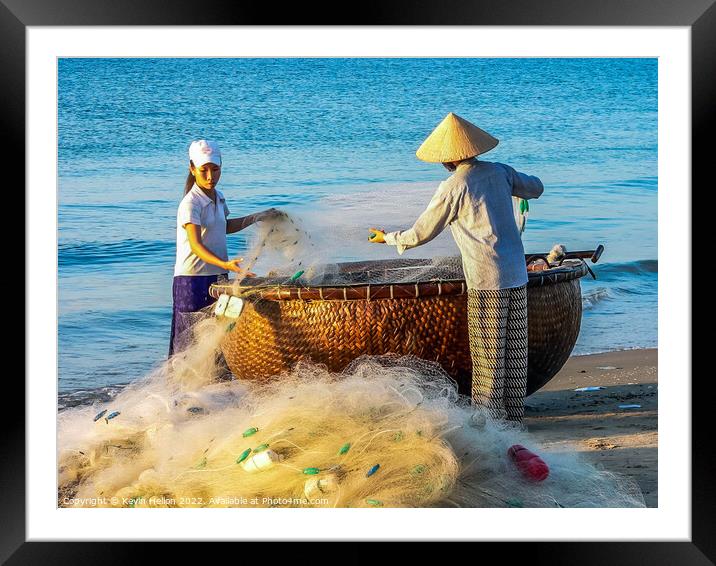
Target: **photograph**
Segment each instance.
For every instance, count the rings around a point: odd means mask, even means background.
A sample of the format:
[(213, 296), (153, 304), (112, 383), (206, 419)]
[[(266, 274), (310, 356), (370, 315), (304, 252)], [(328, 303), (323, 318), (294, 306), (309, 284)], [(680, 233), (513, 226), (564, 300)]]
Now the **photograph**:
[(659, 90), (659, 57), (135, 57), (65, 56), (56, 57), (57, 179), (57, 303), (56, 508), (659, 508)]
[(695, 378), (692, 319), (703, 311), (693, 294), (694, 226), (709, 226), (691, 213), (708, 211), (708, 200), (693, 191), (702, 185), (716, 85), (708, 72), (715, 48), (716, 8), (701, 0), (653, 8), (642, 0), (626, 6), (534, 6), (519, 0), (484, 13), (477, 2), (393, 12), (368, 5), (364, 23), (336, 24), (291, 12), (278, 18), (240, 11), (192, 11), (180, 1), (171, 13), (159, 6), (65, 4), (62, 11), (31, 1), (2, 0), (4, 90), (0, 94), (6, 137), (25, 147), (10, 157), (8, 187), (25, 184), (25, 378), (8, 380), (3, 480), (8, 517), (0, 542), (1, 563), (124, 562), (158, 542), (169, 558), (205, 559), (205, 547), (175, 542), (487, 542), (531, 553), (536, 564), (710, 564), (714, 555), (708, 380)]

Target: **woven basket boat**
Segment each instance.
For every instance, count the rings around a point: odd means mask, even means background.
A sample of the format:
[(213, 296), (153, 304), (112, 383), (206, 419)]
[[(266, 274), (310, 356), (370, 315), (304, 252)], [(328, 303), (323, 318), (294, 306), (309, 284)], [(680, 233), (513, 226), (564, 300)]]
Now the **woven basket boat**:
[[(279, 282), (261, 278), (245, 279), (237, 289), (231, 282), (216, 283), (209, 291), (217, 299), (223, 294), (247, 297), (241, 315), (228, 330), (221, 347), (229, 368), (238, 379), (263, 379), (290, 369), (298, 360), (307, 359), (326, 365), (331, 371), (340, 371), (358, 356), (387, 354), (410, 355), (439, 363), (457, 383), (461, 393), (470, 394), (471, 361), (467, 328), (467, 291), (458, 257), (451, 266), (430, 267), (432, 260), (386, 260), (335, 264), (333, 275), (323, 277), (319, 286), (306, 286), (283, 279)], [(565, 259), (560, 266), (529, 272), (528, 295), (528, 323), (529, 345), (528, 395), (544, 385), (565, 365), (579, 334), (582, 311), (580, 279), (590, 270), (582, 259)], [(410, 269), (420, 273), (421, 282), (404, 282)]]

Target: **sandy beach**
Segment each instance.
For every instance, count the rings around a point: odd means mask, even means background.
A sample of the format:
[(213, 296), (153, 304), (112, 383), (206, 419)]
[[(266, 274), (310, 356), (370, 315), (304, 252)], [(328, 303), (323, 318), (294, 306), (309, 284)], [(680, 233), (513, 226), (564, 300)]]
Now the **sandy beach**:
[[(657, 367), (658, 351), (654, 349), (642, 349), (572, 357), (558, 374), (544, 387), (526, 400), (525, 426), (548, 450), (575, 449), (583, 454), (589, 461), (610, 471), (632, 477), (640, 484), (647, 507), (658, 507), (658, 386)], [(604, 387), (600, 390), (579, 392), (574, 390), (586, 387)], [(626, 405), (638, 405), (641, 407), (619, 408)]]

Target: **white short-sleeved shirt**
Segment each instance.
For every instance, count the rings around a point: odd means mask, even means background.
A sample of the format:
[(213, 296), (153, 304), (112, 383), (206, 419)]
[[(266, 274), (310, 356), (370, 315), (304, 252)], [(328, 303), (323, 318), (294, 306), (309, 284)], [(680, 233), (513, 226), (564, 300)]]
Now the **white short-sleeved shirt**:
[(201, 236), (203, 245), (215, 255), (226, 262), (228, 258), (226, 232), (227, 218), (230, 212), (225, 200), (223, 193), (215, 189), (216, 197), (216, 203), (195, 184), (192, 188), (183, 198), (179, 206), (177, 216), (177, 252), (174, 276), (211, 275), (226, 273), (225, 269), (205, 262), (192, 251), (185, 226), (188, 222), (201, 226)]

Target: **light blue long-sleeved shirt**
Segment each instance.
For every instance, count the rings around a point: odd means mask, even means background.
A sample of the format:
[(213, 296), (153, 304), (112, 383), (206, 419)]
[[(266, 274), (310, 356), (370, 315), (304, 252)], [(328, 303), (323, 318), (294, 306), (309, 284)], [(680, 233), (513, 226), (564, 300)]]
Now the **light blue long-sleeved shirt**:
[(385, 240), (387, 244), (396, 245), (399, 254), (410, 248), (429, 242), (443, 231), (446, 226), (450, 226), (452, 234), (461, 253), (463, 269), (468, 289), (491, 290), (518, 287), (527, 283), (527, 275), (522, 242), (514, 217), (512, 197), (517, 196), (525, 199), (538, 198), (545, 188), (539, 178), (518, 172), (508, 165), (472, 159), (461, 163), (453, 174), (440, 184), (429, 205), (409, 230), (386, 233)]

